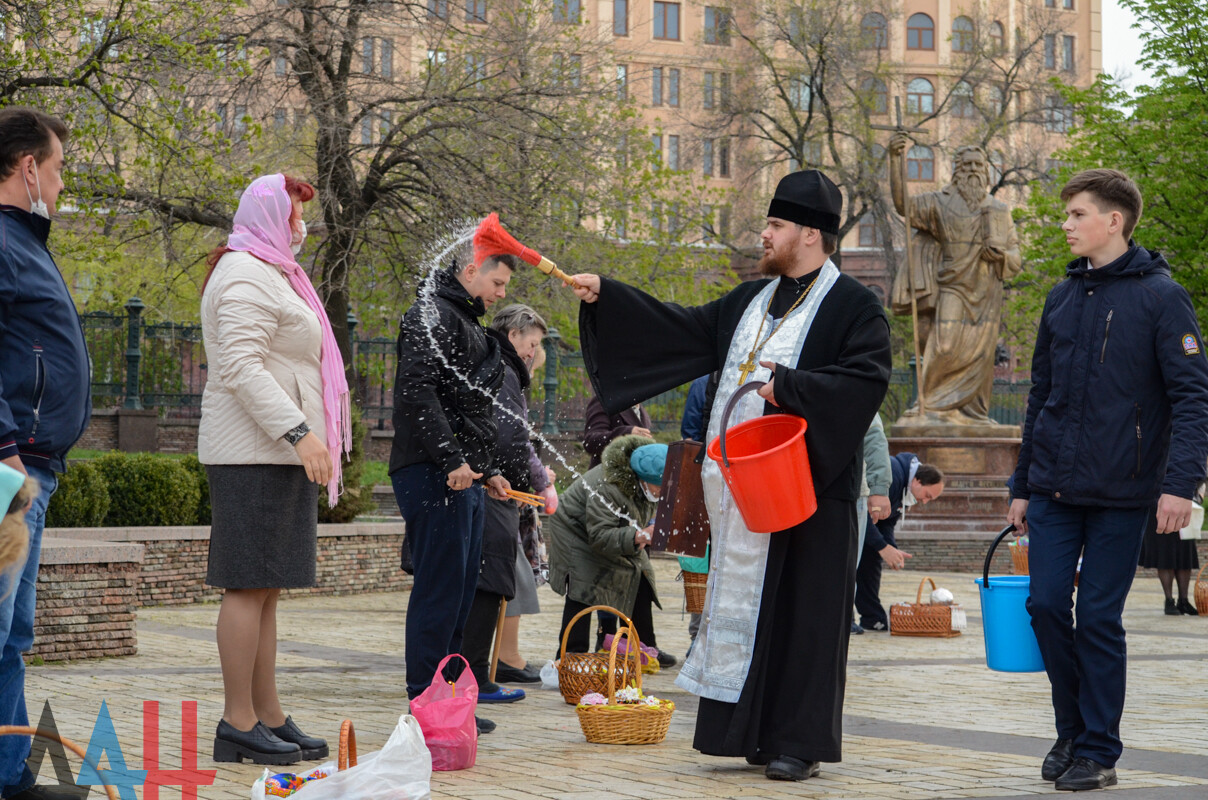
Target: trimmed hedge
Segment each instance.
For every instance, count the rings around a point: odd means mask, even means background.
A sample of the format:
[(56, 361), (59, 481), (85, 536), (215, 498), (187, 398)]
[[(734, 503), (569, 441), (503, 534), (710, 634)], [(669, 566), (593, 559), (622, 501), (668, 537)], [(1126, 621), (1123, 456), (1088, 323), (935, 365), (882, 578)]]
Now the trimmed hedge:
[(110, 505), (110, 498), (105, 479), (98, 468), (89, 462), (72, 463), (67, 472), (60, 477), (58, 487), (51, 499), (46, 514), (46, 527), (97, 527), (103, 524)]
[(93, 462), (105, 478), (110, 498), (110, 506), (103, 525), (115, 527), (191, 525), (197, 524), (197, 514), (201, 493), (197, 477), (178, 460), (159, 457), (146, 453), (129, 454), (112, 452)]
[(207, 473), (204, 466), (195, 454), (188, 454), (179, 462), (197, 479), (200, 495), (195, 524), (200, 525), (210, 525), (212, 521), (212, 515)]

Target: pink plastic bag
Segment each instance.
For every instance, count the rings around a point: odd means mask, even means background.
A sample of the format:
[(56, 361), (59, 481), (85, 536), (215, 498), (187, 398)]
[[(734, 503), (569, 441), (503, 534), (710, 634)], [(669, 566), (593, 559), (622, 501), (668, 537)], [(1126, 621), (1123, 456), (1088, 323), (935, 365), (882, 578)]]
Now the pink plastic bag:
[[(467, 661), (459, 654), (450, 654), (440, 662), (429, 688), (410, 702), (410, 713), (419, 723), (432, 757), (432, 769), (436, 771), (449, 771), (469, 768), (475, 764), (477, 747), (477, 731), (475, 717), (478, 695), (478, 685)], [(445, 682), (444, 671), (447, 664), (455, 656), (463, 661), (466, 665), (454, 683)]]

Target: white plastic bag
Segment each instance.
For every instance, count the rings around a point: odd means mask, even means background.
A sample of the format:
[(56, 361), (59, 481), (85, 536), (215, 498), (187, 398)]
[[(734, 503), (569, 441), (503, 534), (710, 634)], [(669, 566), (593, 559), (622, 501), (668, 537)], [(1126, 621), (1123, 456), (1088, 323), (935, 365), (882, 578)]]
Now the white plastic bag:
[[(294, 800), (430, 800), (431, 758), (418, 722), (411, 715), (403, 715), (382, 750), (360, 758), (357, 765), (323, 779), (309, 782), (290, 797)], [(251, 800), (265, 800), (264, 783), (273, 774), (267, 768), (251, 789)]]
[(1191, 519), (1188, 525), (1179, 531), (1180, 540), (1196, 540), (1202, 538), (1202, 529), (1205, 513), (1204, 506), (1194, 501), (1192, 503)]
[(553, 660), (548, 660), (540, 670), (541, 686), (542, 689), (552, 689), (556, 690), (560, 688), (559, 674)]

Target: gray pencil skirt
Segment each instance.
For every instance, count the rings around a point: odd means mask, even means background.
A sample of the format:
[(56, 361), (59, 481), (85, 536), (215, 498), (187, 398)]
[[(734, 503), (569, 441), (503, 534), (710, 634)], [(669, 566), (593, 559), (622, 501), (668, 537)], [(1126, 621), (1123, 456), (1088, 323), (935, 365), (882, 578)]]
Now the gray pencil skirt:
[(290, 465), (206, 465), (212, 510), (212, 523), (206, 584), (231, 589), (298, 588), (315, 586), (316, 577), (317, 519), (318, 486), (308, 481), (303, 467)]

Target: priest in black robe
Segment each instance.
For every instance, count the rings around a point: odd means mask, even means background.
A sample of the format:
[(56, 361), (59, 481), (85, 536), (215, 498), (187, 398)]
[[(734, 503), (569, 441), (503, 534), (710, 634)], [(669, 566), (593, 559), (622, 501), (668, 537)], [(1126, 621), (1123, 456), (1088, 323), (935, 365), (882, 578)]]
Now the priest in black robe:
[(857, 556), (856, 503), (860, 486), (863, 436), (886, 394), (891, 364), (889, 326), (883, 307), (871, 291), (837, 270), (828, 257), (836, 249), (842, 198), (837, 187), (819, 171), (792, 172), (780, 182), (770, 205), (759, 269), (768, 279), (742, 283), (720, 299), (695, 308), (664, 303), (633, 287), (589, 273), (573, 277), (580, 300), (580, 334), (585, 361), (595, 392), (610, 414), (702, 375), (717, 372), (707, 424), (707, 442), (720, 432), (722, 410), (739, 386), (753, 380), (767, 381), (756, 395), (750, 392), (737, 403), (728, 425), (764, 414), (787, 413), (805, 417), (807, 450), (818, 508), (800, 525), (770, 535), (747, 531), (715, 464), (707, 458), (701, 470), (713, 536), (709, 592), (700, 634), (676, 682), (701, 697), (693, 747), (708, 755), (746, 757), (751, 764), (766, 764), (768, 778), (796, 781), (818, 774), (818, 762), (841, 761), (842, 713)]

